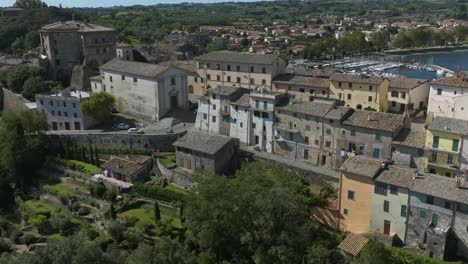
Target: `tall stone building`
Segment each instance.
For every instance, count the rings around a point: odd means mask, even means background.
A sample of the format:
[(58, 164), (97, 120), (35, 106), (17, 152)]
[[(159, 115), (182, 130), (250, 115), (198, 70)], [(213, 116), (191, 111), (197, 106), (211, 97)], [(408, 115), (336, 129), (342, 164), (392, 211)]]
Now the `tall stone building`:
[(89, 87), (89, 77), (98, 74), (100, 66), (116, 56), (115, 47), (116, 33), (114, 29), (84, 22), (71, 20), (69, 21), (52, 23), (44, 26), (39, 30), (41, 43), (41, 59), (40, 64), (47, 69), (49, 79), (62, 81), (66, 83), (71, 82), (71, 87), (75, 89), (85, 89)]

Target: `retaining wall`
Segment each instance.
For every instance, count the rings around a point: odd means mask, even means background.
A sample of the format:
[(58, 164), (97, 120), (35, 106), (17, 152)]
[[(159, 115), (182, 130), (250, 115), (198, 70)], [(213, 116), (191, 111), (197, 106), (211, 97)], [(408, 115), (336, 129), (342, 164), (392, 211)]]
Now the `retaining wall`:
[(171, 134), (160, 134), (156, 135), (144, 134), (140, 135), (132, 134), (82, 134), (84, 133), (53, 135), (65, 140), (70, 140), (79, 145), (92, 145), (101, 148), (105, 148), (148, 149), (153, 149), (154, 151), (169, 152), (174, 152), (175, 150), (173, 143), (183, 136), (186, 132)]

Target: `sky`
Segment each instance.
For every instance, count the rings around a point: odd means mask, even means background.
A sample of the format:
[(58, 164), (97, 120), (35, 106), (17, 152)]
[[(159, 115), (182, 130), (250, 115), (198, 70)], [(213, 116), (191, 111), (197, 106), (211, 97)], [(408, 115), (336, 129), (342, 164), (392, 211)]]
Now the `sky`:
[[(208, 3), (213, 3), (230, 1), (243, 2), (248, 2), (259, 1), (257, 0), (42, 0), (49, 5), (55, 6), (59, 6), (60, 3), (64, 7), (106, 7), (124, 5), (124, 6), (141, 5), (152, 5), (160, 3), (166, 4), (187, 2)], [(0, 7), (10, 6), (14, 4), (15, 0), (0, 0)]]

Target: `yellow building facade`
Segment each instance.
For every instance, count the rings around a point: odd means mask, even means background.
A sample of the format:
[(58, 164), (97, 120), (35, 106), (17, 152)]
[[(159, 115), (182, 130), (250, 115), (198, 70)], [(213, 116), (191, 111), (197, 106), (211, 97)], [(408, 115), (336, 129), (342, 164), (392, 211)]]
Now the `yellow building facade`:
[(462, 140), (462, 136), (454, 133), (437, 131), (428, 129), (426, 135), (426, 171), (435, 174), (450, 177), (455, 177), (459, 166), (460, 147)]
[(343, 231), (355, 233), (369, 233), (371, 230), (372, 204), (372, 198), (374, 190), (374, 184), (373, 179), (381, 169), (382, 162), (380, 160), (362, 156), (355, 156), (347, 159), (340, 169), (340, 189), (339, 193), (340, 229)]
[(334, 73), (330, 78), (330, 92), (329, 97), (332, 99), (336, 99), (344, 102), (344, 105), (356, 109), (364, 109), (368, 108), (383, 112), (387, 112), (389, 108), (388, 96), (389, 84), (389, 80), (378, 76), (372, 76), (338, 73)]

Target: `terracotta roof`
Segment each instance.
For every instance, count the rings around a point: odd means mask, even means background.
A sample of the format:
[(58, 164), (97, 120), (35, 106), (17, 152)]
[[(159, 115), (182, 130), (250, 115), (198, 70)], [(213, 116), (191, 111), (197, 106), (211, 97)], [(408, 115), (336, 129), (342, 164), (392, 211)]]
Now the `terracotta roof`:
[(234, 141), (238, 141), (238, 140), (230, 137), (193, 130), (190, 130), (188, 133), (178, 140), (173, 144), (174, 146), (189, 149), (208, 154), (213, 155), (215, 154), (228, 144)]
[(426, 132), (424, 131), (419, 131), (406, 128), (404, 128), (398, 135), (392, 143), (392, 144), (405, 146), (412, 147), (420, 149), (424, 148), (425, 144), (426, 136)]
[(109, 170), (126, 176), (130, 176), (136, 173), (145, 168), (145, 166), (144, 162), (141, 162), (141, 163), (130, 158), (122, 157), (118, 156), (120, 157), (115, 157), (111, 158), (111, 160), (101, 165), (100, 167), (105, 170)]
[(436, 116), (429, 127), (428, 130), (430, 130), (449, 133), (461, 135), (467, 135), (468, 133), (468, 121), (459, 119), (444, 117), (440, 116)]
[(158, 76), (168, 70), (171, 66), (165, 66), (157, 64), (146, 63), (133, 61), (123, 60), (119, 58), (114, 58), (100, 67), (101, 70), (109, 70), (117, 72), (122, 73), (132, 74), (145, 77), (154, 78)]
[(248, 94), (244, 94), (243, 96), (242, 94), (242, 98), (241, 96), (237, 101), (230, 103), (232, 104), (241, 106), (246, 107), (250, 107), (250, 95)]
[(369, 241), (369, 239), (363, 236), (356, 234), (351, 233), (351, 234), (346, 237), (338, 246), (338, 248), (354, 256), (356, 256), (359, 254)]
[(340, 172), (350, 173), (364, 176), (372, 178), (380, 171), (383, 161), (378, 159), (376, 159), (361, 155), (353, 156), (348, 158), (343, 164), (340, 168)]
[(372, 76), (360, 74), (353, 74), (339, 73), (335, 73), (330, 77), (330, 81), (350, 82), (353, 83), (361, 83), (372, 84), (377, 85), (381, 83), (385, 80), (385, 78), (378, 76)]
[(449, 77), (444, 78), (433, 81), (432, 84), (437, 84), (441, 85), (458, 87), (463, 88), (468, 88), (468, 72), (467, 72), (461, 71), (463, 72), (458, 72), (454, 75)]
[(413, 177), (415, 177), (417, 173), (417, 171), (413, 169), (397, 167), (395, 166), (390, 166), (387, 170), (383, 170), (381, 174), (377, 176), (375, 180), (376, 182), (380, 182), (388, 184), (405, 188), (410, 188), (413, 182)]
[(272, 81), (275, 83), (279, 83), (293, 85), (298, 85), (314, 87), (327, 88), (329, 88), (329, 85), (328, 80), (321, 78), (305, 76), (290, 74), (280, 74)]
[(342, 123), (345, 125), (374, 129), (392, 132), (398, 132), (397, 130), (402, 126), (405, 118), (403, 115), (387, 113), (370, 111), (362, 110), (356, 110)]
[(389, 88), (405, 89), (410, 90), (428, 82), (427, 80), (409, 78), (407, 77), (388, 77), (389, 81), (390, 81), (389, 86)]
[(211, 61), (217, 61), (224, 62), (252, 64), (272, 65), (279, 57), (278, 55), (270, 54), (255, 54), (249, 53), (233, 52), (219, 51), (215, 51), (199, 56), (196, 60)]

